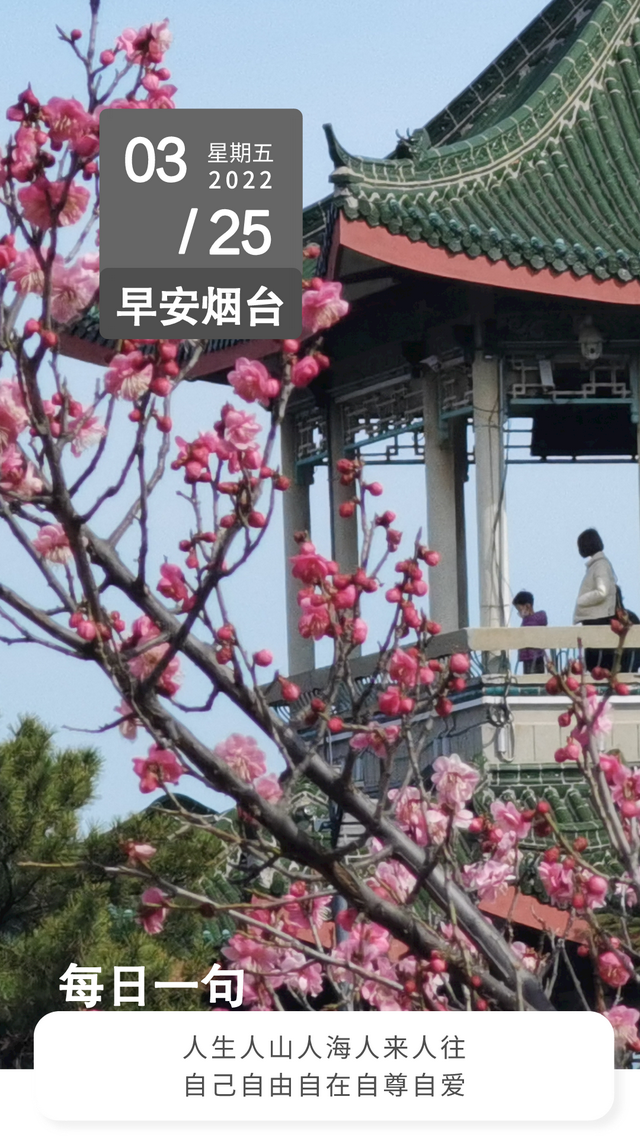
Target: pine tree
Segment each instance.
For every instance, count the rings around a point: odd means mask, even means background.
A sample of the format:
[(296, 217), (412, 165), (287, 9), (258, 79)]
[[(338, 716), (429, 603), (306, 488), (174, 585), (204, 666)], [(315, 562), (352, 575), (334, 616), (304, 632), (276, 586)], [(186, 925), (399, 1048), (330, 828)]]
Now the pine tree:
[[(152, 843), (159, 850), (153, 860), (154, 870), (179, 884), (183, 882), (211, 896), (212, 883), (221, 878), (227, 852), (214, 835), (179, 827), (174, 819), (152, 809), (115, 823), (106, 833), (95, 829), (85, 836), (80, 833), (79, 812), (90, 802), (101, 762), (95, 749), (55, 750), (50, 732), (34, 718), (25, 718), (0, 748), (0, 1068), (33, 1066), (33, 1029), (40, 1018), (52, 1011), (85, 1009), (81, 1003), (67, 1003), (58, 985), (70, 963), (101, 967), (101, 1009), (113, 1010), (113, 966), (145, 966), (146, 1010), (187, 1010), (208, 1007), (206, 989), (155, 989), (155, 980), (200, 980), (218, 958), (225, 931), (223, 921), (206, 921), (198, 910), (186, 907), (169, 915), (162, 937), (149, 936), (136, 922), (139, 898), (146, 885), (135, 879), (105, 875), (101, 867), (125, 863), (121, 845), (128, 838)], [(138, 1004), (124, 1004), (119, 1010), (138, 1010)]]

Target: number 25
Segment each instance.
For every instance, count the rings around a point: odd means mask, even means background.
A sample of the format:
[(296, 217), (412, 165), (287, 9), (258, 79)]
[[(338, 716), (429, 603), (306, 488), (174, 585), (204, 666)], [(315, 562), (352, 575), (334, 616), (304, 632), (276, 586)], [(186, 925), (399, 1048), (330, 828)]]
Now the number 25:
[[(271, 233), (266, 226), (252, 220), (256, 217), (269, 217), (269, 210), (246, 210), (244, 217), (243, 232), (247, 237), (256, 231), (262, 234), (262, 243), (256, 247), (252, 246), (248, 240), (244, 240), (240, 243), (247, 254), (258, 255), (265, 253), (271, 246)], [(217, 224), (221, 219), (226, 218), (230, 221), (230, 225), (212, 244), (209, 251), (210, 255), (239, 255), (240, 251), (239, 247), (225, 247), (225, 243), (238, 231), (240, 223), (237, 213), (229, 209), (220, 209), (215, 212), (210, 219), (213, 224)]]

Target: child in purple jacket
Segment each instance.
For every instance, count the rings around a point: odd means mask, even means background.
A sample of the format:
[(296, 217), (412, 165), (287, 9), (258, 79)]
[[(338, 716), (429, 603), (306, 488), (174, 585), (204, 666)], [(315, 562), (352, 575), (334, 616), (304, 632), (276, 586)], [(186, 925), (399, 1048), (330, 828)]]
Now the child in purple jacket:
[[(522, 626), (544, 626), (548, 624), (546, 612), (542, 611), (534, 612), (534, 598), (531, 592), (522, 589), (513, 599), (513, 604), (522, 619)], [(545, 673), (545, 653), (543, 649), (523, 648), (518, 651), (518, 660), (522, 662), (524, 674)]]

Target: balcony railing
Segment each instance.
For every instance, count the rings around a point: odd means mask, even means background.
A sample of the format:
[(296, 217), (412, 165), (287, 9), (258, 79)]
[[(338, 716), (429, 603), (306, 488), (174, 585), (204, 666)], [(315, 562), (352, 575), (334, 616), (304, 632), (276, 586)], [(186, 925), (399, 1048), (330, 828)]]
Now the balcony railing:
[[(547, 658), (558, 668), (564, 667), (569, 661), (578, 657), (580, 651), (588, 648), (616, 650), (619, 638), (606, 626), (558, 626), (502, 628), (465, 628), (433, 637), (429, 646), (429, 658), (444, 659), (458, 652), (469, 654), (472, 664), (470, 680), (480, 683), (486, 678), (510, 674), (510, 682), (522, 687), (538, 686), (545, 681), (542, 674), (526, 675), (518, 674), (516, 658), (519, 649), (530, 648), (544, 650)], [(300, 687), (301, 698), (296, 711), (325, 689), (329, 679), (330, 667), (321, 667), (289, 677)], [(378, 652), (353, 658), (351, 662), (351, 673), (356, 686), (364, 686), (374, 676), (379, 657)], [(290, 705), (286, 705), (281, 695), (279, 683), (275, 682), (264, 689), (268, 701), (274, 706), (281, 706), (288, 716)], [(628, 631), (624, 644), (624, 651), (635, 650), (640, 660), (640, 625), (634, 625)], [(629, 681), (640, 684), (640, 675), (620, 673)]]

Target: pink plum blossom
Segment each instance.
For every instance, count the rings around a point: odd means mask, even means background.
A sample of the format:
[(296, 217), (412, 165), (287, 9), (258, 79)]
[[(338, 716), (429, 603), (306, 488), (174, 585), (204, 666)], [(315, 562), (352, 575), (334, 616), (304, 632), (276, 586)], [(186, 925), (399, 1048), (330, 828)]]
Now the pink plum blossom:
[(225, 762), (238, 777), (249, 782), (265, 774), (266, 770), (265, 754), (258, 746), (255, 738), (233, 733), (227, 740), (216, 745), (214, 749), (215, 756)]
[(56, 146), (68, 141), (76, 143), (96, 126), (96, 122), (79, 101), (73, 98), (67, 99), (52, 97), (41, 109), (42, 116), (49, 130), (49, 137)]
[(122, 717), (122, 721), (119, 723), (118, 728), (122, 736), (131, 741), (136, 740), (138, 727), (142, 725), (140, 720), (136, 716), (131, 707), (124, 699), (115, 709), (118, 714)]
[(512, 866), (506, 862), (490, 859), (464, 867), (462, 877), (465, 886), (476, 891), (480, 901), (495, 901), (501, 894), (505, 892), (508, 886), (515, 878)]
[[(66, 226), (74, 224), (82, 217), (88, 205), (90, 194), (87, 189), (72, 182), (68, 187), (65, 181), (49, 182), (44, 175), (40, 175), (34, 183), (19, 190), (18, 197), (22, 206), (25, 219), (38, 228), (45, 230), (55, 226)], [(64, 199), (64, 204), (59, 213), (53, 214)]]
[(430, 805), (423, 792), (418, 787), (407, 787), (400, 791), (394, 789), (389, 792), (389, 799), (394, 803), (396, 820), (399, 826), (412, 837), (415, 842), (421, 846), (442, 844), (446, 839), (452, 824), (455, 824), (455, 818)]
[(370, 749), (378, 757), (384, 759), (388, 757), (390, 751), (396, 744), (400, 735), (400, 728), (396, 726), (383, 727), (373, 722), (368, 725), (368, 731), (356, 733), (351, 740), (351, 747), (355, 750), (361, 750)]
[(17, 381), (13, 379), (5, 379), (0, 381), (0, 452), (6, 447), (16, 442), (19, 435), (28, 425), (28, 415), (21, 390)]
[(604, 1014), (611, 1024), (614, 1030), (616, 1043), (620, 1046), (636, 1048), (640, 1047), (640, 1041), (637, 1031), (638, 1020), (640, 1016), (640, 1010), (628, 1007), (619, 1003)]
[(415, 656), (408, 652), (401, 649), (396, 649), (392, 654), (389, 666), (389, 674), (391, 679), (407, 688), (412, 688), (416, 686), (418, 674), (418, 661)]
[(316, 552), (315, 546), (310, 542), (301, 543), (299, 554), (291, 558), (292, 570), (292, 576), (307, 585), (322, 584), (328, 575), (337, 571), (337, 565)]
[(608, 890), (608, 883), (607, 879), (601, 876), (587, 873), (582, 873), (580, 879), (580, 887), (585, 897), (586, 907), (592, 910), (603, 907), (606, 902), (606, 897)]
[(416, 885), (416, 876), (401, 863), (393, 859), (389, 859), (380, 863), (376, 867), (374, 875), (367, 883), (379, 896), (399, 904), (405, 904)]
[(588, 745), (590, 732), (599, 743), (612, 731), (612, 721), (608, 715), (609, 707), (608, 703), (603, 701), (599, 695), (589, 695), (587, 699), (587, 721), (581, 720), (571, 733), (572, 737), (585, 749)]
[(458, 755), (442, 756), (435, 760), (433, 765), (432, 780), (435, 785), (439, 802), (454, 809), (464, 806), (472, 796), (479, 782), (479, 774), (471, 767), (463, 762)]
[(503, 831), (514, 833), (518, 841), (526, 837), (531, 829), (531, 822), (525, 819), (514, 803), (497, 800), (491, 804), (490, 810), (493, 817), (497, 824)]
[(170, 910), (166, 903), (169, 899), (158, 887), (151, 887), (142, 894), (141, 905), (136, 921), (150, 935), (158, 935), (162, 930)]
[(629, 957), (624, 953), (620, 951), (607, 950), (599, 955), (597, 963), (598, 972), (602, 980), (613, 988), (623, 987), (633, 976), (633, 965)]
[(134, 770), (140, 779), (139, 789), (144, 793), (149, 793), (168, 783), (177, 784), (181, 776), (188, 772), (173, 751), (160, 748), (155, 744), (151, 744), (147, 758), (134, 758), (133, 763)]
[(21, 125), (16, 134), (13, 151), (12, 151), (10, 168), (12, 177), (18, 182), (28, 182), (35, 172), (39, 149), (35, 129), (25, 125)]
[(164, 596), (177, 602), (182, 603), (190, 599), (190, 590), (186, 583), (182, 569), (177, 565), (166, 562), (160, 567), (160, 580), (157, 586), (158, 591)]
[[(154, 646), (129, 660), (129, 669), (132, 675), (142, 681), (148, 678), (169, 651), (169, 644), (163, 643)], [(176, 694), (182, 684), (182, 676), (179, 660), (174, 656), (169, 662), (166, 668), (161, 674), (158, 684), (158, 690), (169, 696)], [(140, 645), (144, 644), (145, 640), (152, 641), (158, 636), (160, 630), (156, 630), (139, 640)]]
[(45, 560), (61, 565), (72, 559), (72, 553), (68, 538), (61, 523), (55, 523), (42, 526), (32, 543), (34, 548)]
[(71, 437), (71, 452), (75, 457), (79, 457), (86, 450), (96, 445), (107, 433), (105, 425), (97, 416), (93, 415), (93, 408), (81, 408), (78, 415), (69, 417), (67, 421), (68, 432)]
[(301, 388), (308, 386), (312, 381), (320, 373), (320, 367), (315, 357), (311, 355), (307, 355), (293, 364), (291, 371), (291, 382), (294, 387)]
[(124, 50), (128, 63), (154, 65), (161, 63), (165, 54), (172, 42), (172, 35), (168, 28), (169, 20), (165, 20), (144, 26), (137, 30), (133, 28), (125, 28), (116, 41), (116, 51)]
[(277, 777), (274, 773), (267, 773), (256, 779), (254, 783), (255, 789), (267, 802), (276, 803), (283, 797), (283, 792)]
[(11, 444), (4, 451), (0, 450), (0, 493), (8, 494), (25, 499), (29, 499), (40, 493), (43, 488), (43, 481), (38, 475), (32, 462), (26, 459), (21, 450), (15, 445)]
[(271, 376), (262, 362), (258, 360), (250, 360), (245, 357), (240, 357), (236, 360), (234, 369), (229, 373), (228, 378), (237, 395), (248, 403), (257, 401), (266, 407), (271, 399), (275, 398), (279, 393), (281, 384), (279, 380)]
[(51, 313), (55, 320), (65, 323), (71, 320), (86, 308), (95, 296), (99, 283), (99, 274), (97, 268), (92, 268), (82, 263), (87, 259), (83, 258), (68, 267), (62, 262), (54, 263), (51, 275)]
[(156, 854), (157, 850), (151, 844), (143, 842), (137, 842), (133, 840), (129, 840), (125, 842), (123, 849), (127, 856), (129, 864), (135, 864), (141, 861), (145, 862), (149, 860)]
[(108, 393), (132, 402), (140, 398), (148, 389), (153, 377), (153, 366), (140, 351), (135, 351), (128, 354), (118, 354), (112, 359), (109, 367), (105, 374), (105, 388)]
[(559, 905), (564, 905), (571, 902), (575, 892), (575, 887), (573, 871), (559, 862), (549, 863), (543, 860), (539, 863), (538, 872), (547, 893), (552, 901)]
[(320, 640), (328, 631), (331, 627), (331, 619), (327, 606), (314, 604), (311, 597), (302, 597), (299, 601), (302, 613), (298, 623), (298, 628), (301, 636), (306, 639)]
[(344, 317), (349, 312), (349, 305), (342, 297), (342, 285), (337, 282), (331, 282), (319, 281), (318, 286), (307, 289), (303, 292), (302, 301), (302, 320), (303, 330), (308, 334), (312, 334), (330, 327)]
[[(16, 291), (22, 295), (32, 292), (41, 296), (44, 284), (44, 271), (34, 250), (30, 248), (19, 250), (15, 260), (7, 274), (8, 279), (15, 285)], [(54, 261), (54, 265), (62, 263), (62, 258), (57, 255)], [(47, 255), (47, 250), (42, 250), (41, 255), (44, 259)]]
[(222, 410), (222, 418), (224, 430), (224, 440), (239, 450), (243, 450), (252, 446), (256, 435), (260, 433), (261, 428), (252, 414), (235, 408), (230, 404), (226, 404)]
[(540, 958), (534, 949), (522, 942), (514, 941), (511, 945), (511, 950), (519, 959), (523, 967), (528, 971), (536, 974), (541, 962)]

